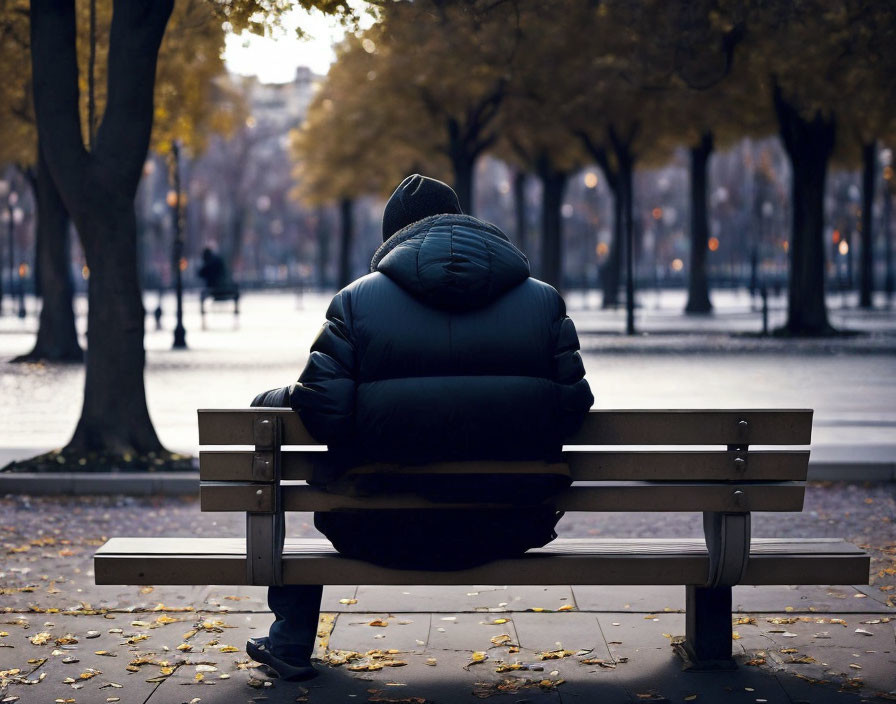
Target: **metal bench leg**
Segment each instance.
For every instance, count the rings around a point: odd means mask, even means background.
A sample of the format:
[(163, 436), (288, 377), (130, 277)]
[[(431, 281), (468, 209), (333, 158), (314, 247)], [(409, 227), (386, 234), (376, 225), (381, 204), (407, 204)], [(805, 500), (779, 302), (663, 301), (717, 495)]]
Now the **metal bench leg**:
[(737, 667), (732, 657), (732, 592), (730, 586), (710, 587), (686, 585), (686, 639), (678, 648), (685, 662), (685, 669), (697, 671), (724, 670), (731, 670)]

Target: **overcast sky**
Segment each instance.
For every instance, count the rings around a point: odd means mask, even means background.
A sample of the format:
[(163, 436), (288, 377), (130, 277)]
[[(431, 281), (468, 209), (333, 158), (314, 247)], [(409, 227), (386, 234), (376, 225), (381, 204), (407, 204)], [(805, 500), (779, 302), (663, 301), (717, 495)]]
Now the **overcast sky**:
[[(316, 73), (325, 74), (334, 57), (332, 46), (344, 37), (344, 30), (336, 19), (328, 17), (317, 11), (310, 13), (297, 9), (285, 14), (283, 20), (285, 31), (272, 38), (261, 37), (247, 33), (227, 36), (224, 57), (229, 70), (242, 75), (256, 75), (264, 82), (287, 82), (293, 80), (297, 66), (308, 66)], [(301, 40), (296, 37), (295, 28), (301, 26), (309, 37)], [(362, 16), (362, 26), (369, 26), (372, 20), (366, 14)]]

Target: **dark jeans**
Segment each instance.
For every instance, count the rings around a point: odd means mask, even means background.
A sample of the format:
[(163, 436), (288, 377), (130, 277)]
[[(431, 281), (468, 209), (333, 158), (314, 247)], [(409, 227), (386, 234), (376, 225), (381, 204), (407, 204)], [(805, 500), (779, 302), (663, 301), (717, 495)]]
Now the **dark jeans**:
[[(277, 657), (291, 663), (308, 659), (313, 651), (319, 620), (319, 614), (322, 592), (322, 585), (288, 585), (268, 587), (267, 605), (276, 617), (269, 631), (269, 650)], [(253, 401), (252, 406), (289, 407), (288, 386), (261, 394)]]
[(322, 592), (322, 585), (269, 586), (267, 600), (268, 606), (275, 616), (275, 620), (269, 630), (269, 644), (271, 652), (277, 657), (291, 663), (308, 659), (312, 653), (318, 628), (319, 614)]

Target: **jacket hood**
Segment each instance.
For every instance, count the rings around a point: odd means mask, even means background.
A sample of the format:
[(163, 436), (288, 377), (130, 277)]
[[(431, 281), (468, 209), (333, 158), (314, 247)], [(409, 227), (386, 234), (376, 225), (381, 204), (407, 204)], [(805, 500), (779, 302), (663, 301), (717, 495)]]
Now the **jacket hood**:
[(391, 236), (375, 253), (371, 263), (371, 272), (380, 271), (423, 303), (437, 308), (460, 311), (483, 307), (529, 277), (529, 262), (523, 253), (515, 247), (497, 227), (468, 215), (443, 214), (429, 217), (409, 225)]

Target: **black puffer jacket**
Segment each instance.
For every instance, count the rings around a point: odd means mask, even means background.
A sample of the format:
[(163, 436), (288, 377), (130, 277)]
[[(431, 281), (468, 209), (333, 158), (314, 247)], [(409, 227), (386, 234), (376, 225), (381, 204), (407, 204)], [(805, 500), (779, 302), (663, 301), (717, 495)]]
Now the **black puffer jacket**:
[(312, 346), (308, 364), (290, 393), (290, 402), (314, 437), (330, 445), (357, 448), (367, 460), (413, 463), (444, 459), (550, 459), (560, 451), (562, 437), (577, 429), (593, 400), (584, 372), (575, 328), (556, 289), (529, 277), (528, 261), (498, 228), (466, 215), (437, 215), (412, 224), (389, 238), (374, 255), (370, 273), (337, 293), (327, 312), (327, 321)]
[[(575, 328), (556, 289), (529, 277), (528, 259), (495, 227), (467, 215), (437, 215), (412, 224), (388, 238), (372, 258), (371, 273), (338, 292), (327, 311), (326, 322), (312, 346), (309, 361), (297, 384), (255, 401), (261, 405), (281, 405), (286, 396), (314, 437), (330, 446), (330, 456), (343, 457), (340, 467), (367, 462), (420, 463), (441, 460), (509, 459), (552, 460), (559, 456), (564, 436), (576, 430), (594, 401), (584, 374)], [(408, 489), (446, 500), (493, 500), (495, 495), (529, 506), (525, 509), (406, 512), (398, 511), (318, 513), (314, 523), (342, 553), (391, 566), (460, 568), (543, 545), (555, 537), (553, 529), (560, 515), (548, 506), (537, 506), (546, 492), (568, 486), (568, 477), (473, 478), (469, 486), (452, 476), (423, 486), (406, 477), (379, 485), (393, 491)], [(333, 464), (315, 473), (318, 484), (334, 479)], [(329, 483), (330, 490), (345, 491), (346, 479)]]

